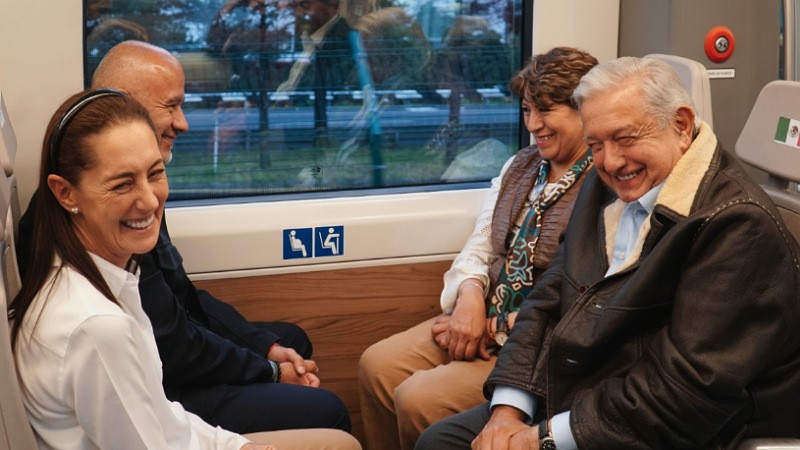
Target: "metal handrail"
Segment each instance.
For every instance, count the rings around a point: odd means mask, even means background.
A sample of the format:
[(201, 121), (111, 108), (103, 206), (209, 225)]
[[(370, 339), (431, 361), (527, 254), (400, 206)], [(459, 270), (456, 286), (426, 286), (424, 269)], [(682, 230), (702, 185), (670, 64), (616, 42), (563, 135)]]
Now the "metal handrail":
[(796, 15), (795, 0), (783, 0), (783, 58), (784, 62), (783, 73), (786, 80), (798, 81), (795, 61), (796, 57), (797, 19)]

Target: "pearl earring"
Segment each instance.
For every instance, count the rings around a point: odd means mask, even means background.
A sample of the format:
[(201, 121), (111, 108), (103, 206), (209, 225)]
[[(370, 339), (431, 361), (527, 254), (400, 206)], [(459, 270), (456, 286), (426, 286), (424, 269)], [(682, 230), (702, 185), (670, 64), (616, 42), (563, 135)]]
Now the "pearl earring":
[(74, 207), (70, 210), (72, 214), (78, 214), (79, 210), (78, 207)]

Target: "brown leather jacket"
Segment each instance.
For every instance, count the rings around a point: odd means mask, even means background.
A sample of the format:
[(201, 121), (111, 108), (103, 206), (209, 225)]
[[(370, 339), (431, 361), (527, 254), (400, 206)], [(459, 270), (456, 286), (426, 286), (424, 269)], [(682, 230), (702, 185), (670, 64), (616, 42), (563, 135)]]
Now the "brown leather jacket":
[[(500, 271), (505, 263), (508, 250), (514, 238), (513, 225), (523, 215), (528, 213), (527, 199), (536, 182), (542, 159), (536, 146), (530, 146), (520, 150), (504, 174), (492, 218), (491, 242), (498, 257), (489, 267), (490, 293), (494, 291)], [(534, 282), (547, 269), (558, 247), (561, 235), (565, 229), (574, 206), (576, 197), (585, 176), (581, 176), (576, 183), (543, 213), (542, 233), (536, 245), (536, 257), (534, 261)]]
[(713, 133), (704, 124), (698, 137), (667, 179), (659, 195), (639, 256), (632, 265), (608, 277), (607, 237), (614, 234), (613, 224), (604, 218), (605, 206), (616, 200), (594, 171), (588, 173), (559, 252), (524, 303), (514, 328), (484, 389), (489, 396), (496, 385), (513, 386), (544, 397), (540, 405), (548, 417), (570, 410), (570, 426), (579, 449), (731, 448), (744, 437), (800, 437), (800, 268), (798, 248), (769, 198), (719, 146)]

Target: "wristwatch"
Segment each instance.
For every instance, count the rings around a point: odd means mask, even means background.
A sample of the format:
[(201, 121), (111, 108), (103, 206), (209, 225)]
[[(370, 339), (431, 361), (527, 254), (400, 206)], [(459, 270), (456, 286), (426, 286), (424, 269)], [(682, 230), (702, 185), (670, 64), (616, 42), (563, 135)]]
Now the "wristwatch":
[(539, 424), (539, 446), (540, 450), (557, 450), (556, 444), (552, 434), (548, 428), (548, 420), (546, 419)]
[(275, 383), (280, 383), (281, 377), (281, 371), (280, 364), (277, 362), (272, 360), (268, 360), (273, 372), (271, 381)]
[(494, 339), (497, 344), (502, 347), (506, 343), (510, 331), (508, 325), (506, 321), (506, 315), (501, 312), (497, 317), (496, 326), (496, 330)]

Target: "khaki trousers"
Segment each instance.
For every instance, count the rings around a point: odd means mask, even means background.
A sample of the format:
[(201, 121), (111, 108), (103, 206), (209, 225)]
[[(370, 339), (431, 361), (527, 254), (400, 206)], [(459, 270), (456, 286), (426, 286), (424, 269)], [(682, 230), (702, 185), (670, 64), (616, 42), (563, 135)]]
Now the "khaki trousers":
[(286, 430), (252, 433), (243, 435), (252, 442), (259, 444), (270, 444), (275, 446), (279, 450), (361, 450), (361, 446), (357, 440), (351, 435), (341, 430), (335, 429), (294, 429), (290, 430)]
[(371, 450), (412, 449), (419, 436), (428, 426), (441, 419), (476, 406), (486, 401), (482, 392), (483, 384), (494, 366), (496, 359), (494, 355), (488, 362), (477, 358), (473, 361), (451, 361), (446, 351), (439, 348), (432, 338), (431, 327), (435, 320), (433, 318), (403, 332), (396, 334), (369, 347), (361, 357), (359, 364), (359, 395), (366, 440), (366, 449)]

